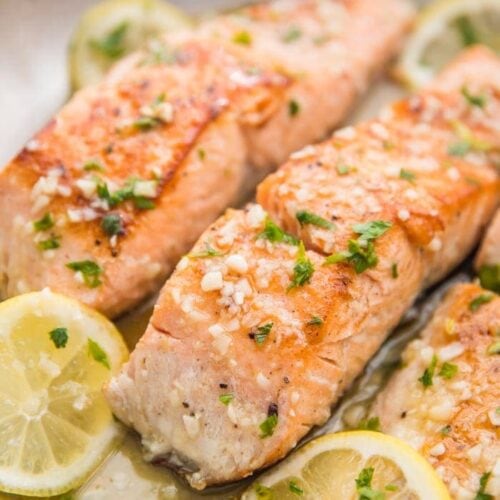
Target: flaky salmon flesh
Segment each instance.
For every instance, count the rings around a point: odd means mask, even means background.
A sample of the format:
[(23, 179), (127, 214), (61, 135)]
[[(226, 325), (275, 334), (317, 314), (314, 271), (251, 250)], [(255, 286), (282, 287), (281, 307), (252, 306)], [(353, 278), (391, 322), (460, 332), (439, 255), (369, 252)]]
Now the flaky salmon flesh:
[(478, 270), (483, 266), (500, 266), (500, 209), (498, 209), (491, 223), (488, 228), (475, 260), (475, 265)]
[[(148, 328), (129, 360), (104, 391), (117, 417), (140, 433), (147, 459), (177, 469), (196, 488), (237, 480), (284, 457), (313, 426), (323, 424), (330, 416), (330, 409), (369, 360), (423, 288), (442, 278), (470, 252), (495, 209), (500, 188), (495, 168), (500, 146), (500, 60), (486, 49), (474, 47), (455, 61), (431, 87), (384, 110), (379, 118), (358, 126), (341, 129), (325, 142), (302, 149), (258, 187), (257, 202), (241, 210), (231, 210), (206, 230), (189, 254), (182, 259), (161, 292)], [(485, 106), (475, 107), (469, 95), (483, 95)]]
[(289, 0), (279, 0), (218, 17), (189, 32), (165, 38), (118, 64), (101, 84), (79, 91), (0, 174), (0, 299), (45, 287), (75, 297), (110, 316), (121, 314), (160, 286), (182, 255), (192, 246), (201, 233), (225, 208), (241, 199), (268, 170), (283, 162), (292, 151), (322, 137), (339, 122), (373, 76), (396, 51), (414, 13), (407, 0)]
[(482, 477), (487, 477), (487, 486), (483, 492), (493, 496), (483, 498), (498, 498), (500, 494), (500, 443), (498, 431), (500, 423), (500, 297), (474, 284), (459, 284), (452, 289), (419, 339), (412, 342), (403, 353), (402, 368), (396, 372), (376, 401), (372, 413), (379, 418), (382, 431), (400, 437), (422, 453), (434, 466), (447, 485), (454, 499), (473, 499), (480, 490)]

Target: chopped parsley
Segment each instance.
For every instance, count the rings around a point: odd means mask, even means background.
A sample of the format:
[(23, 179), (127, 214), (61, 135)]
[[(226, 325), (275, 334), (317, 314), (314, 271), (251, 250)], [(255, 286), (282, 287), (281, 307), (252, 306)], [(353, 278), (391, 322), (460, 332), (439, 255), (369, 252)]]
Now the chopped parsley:
[(461, 16), (456, 19), (455, 23), (456, 29), (457, 29), (462, 40), (462, 43), (464, 47), (470, 46), (480, 42), (479, 38), (477, 34), (476, 30), (472, 24), (471, 20), (465, 16)]
[(88, 172), (89, 171), (104, 171), (104, 167), (103, 166), (99, 161), (95, 160), (88, 160), (83, 166), (83, 170)]
[(95, 288), (101, 284), (100, 276), (103, 272), (103, 271), (98, 264), (92, 261), (88, 260), (84, 260), (82, 261), (77, 261), (71, 262), (66, 264), (66, 267), (76, 272), (80, 272), (86, 285), (91, 288)]
[(454, 377), (458, 371), (458, 366), (455, 364), (447, 362), (445, 362), (442, 366), (438, 374), (440, 376), (446, 379), (450, 379)]
[(157, 126), (162, 123), (161, 120), (156, 117), (150, 116), (141, 116), (131, 124), (132, 126), (138, 130), (144, 132), (151, 130)]
[(120, 235), (124, 234), (124, 230), (123, 221), (119, 214), (107, 214), (102, 218), (101, 223), (101, 227), (106, 235), (110, 236)]
[(432, 358), (430, 365), (424, 371), (422, 375), (418, 380), (422, 383), (425, 389), (426, 388), (433, 385), (433, 378), (438, 360), (437, 356), (435, 354)]
[(99, 198), (105, 200), (109, 205), (112, 208), (128, 200), (132, 201), (136, 208), (141, 210), (152, 209), (156, 207), (153, 201), (147, 197), (134, 194), (136, 183), (141, 182), (140, 179), (132, 178), (126, 181), (123, 187), (112, 193), (110, 192), (107, 184), (101, 179), (97, 179), (96, 191)]
[(478, 272), (480, 281), (482, 287), (493, 291), (500, 294), (500, 264), (493, 265), (482, 265)]
[(219, 397), (219, 401), (226, 406), (229, 405), (234, 398), (234, 395), (229, 393), (227, 394), (221, 394)]
[(462, 157), (463, 156), (467, 154), (470, 150), (470, 145), (465, 141), (459, 141), (452, 144), (448, 147), (448, 154), (452, 156)]
[(493, 500), (494, 496), (485, 492), (487, 485), (491, 475), (491, 471), (483, 473), (480, 479), (480, 485), (475, 497), (474, 496), (474, 500)]
[(225, 254), (221, 252), (212, 247), (208, 242), (205, 242), (205, 250), (199, 252), (188, 254), (188, 257), (193, 259), (202, 258), (208, 258), (222, 256)]
[(408, 170), (402, 168), (400, 171), (400, 178), (408, 181), (412, 183), (415, 181), (416, 177), (416, 175), (412, 172)]
[(446, 425), (439, 430), (440, 434), (444, 435), (448, 435), (452, 430), (452, 429), (451, 425), (448, 424)]
[(44, 251), (56, 249), (60, 247), (60, 237), (58, 236), (53, 235), (49, 238), (38, 242), (37, 245), (40, 250)]
[(372, 481), (373, 477), (374, 469), (375, 468), (370, 467), (366, 468), (363, 468), (360, 472), (357, 479), (355, 479), (356, 485), (356, 489), (359, 495), (359, 500), (384, 500), (385, 497), (383, 493), (375, 490), (371, 486)]
[(297, 115), (300, 111), (300, 105), (295, 99), (291, 99), (288, 104), (288, 108), (289, 116), (293, 117)]
[(44, 231), (49, 229), (53, 227), (54, 225), (54, 221), (52, 216), (50, 213), (46, 213), (43, 217), (38, 220), (33, 222), (33, 226), (36, 232), (37, 231)]
[(396, 263), (392, 263), (391, 268), (391, 275), (393, 279), (397, 279), (399, 276), (398, 268), (398, 264)]
[(326, 258), (324, 264), (327, 265), (342, 262), (349, 262), (354, 268), (356, 273), (360, 274), (369, 268), (375, 267), (379, 261), (375, 251), (373, 241), (384, 234), (392, 226), (391, 222), (379, 220), (353, 226), (353, 231), (359, 235), (357, 240), (349, 239), (348, 246), (348, 250), (333, 254)]
[(381, 432), (380, 423), (379, 417), (376, 416), (365, 419), (362, 419), (358, 424), (358, 429), (361, 430), (367, 430)]
[(474, 107), (478, 107), (482, 109), (485, 107), (486, 103), (486, 97), (482, 95), (475, 95), (471, 94), (467, 87), (463, 86), (461, 89), (461, 92), (463, 96), (468, 103), (470, 105)]
[(266, 418), (259, 426), (261, 432), (260, 437), (262, 439), (272, 436), (276, 427), (278, 423), (278, 415), (273, 413)]
[(393, 484), (388, 484), (383, 488), (387, 491), (395, 492), (399, 491), (399, 487), (397, 485)]
[(307, 256), (303, 242), (301, 241), (299, 245), (298, 253), (295, 265), (293, 269), (293, 276), (290, 284), (287, 290), (290, 291), (291, 289), (303, 286), (309, 283), (311, 279), (314, 272), (314, 268), (313, 264)]
[(351, 170), (349, 166), (345, 164), (337, 164), (336, 167), (337, 173), (342, 176), (345, 175), (347, 175), (350, 171)]
[(326, 219), (318, 215), (311, 212), (304, 210), (296, 212), (296, 218), (299, 222), (301, 226), (307, 225), (308, 224), (317, 226), (326, 229), (334, 229), (334, 224)]
[(487, 350), (487, 352), (489, 355), (493, 355), (500, 354), (500, 341), (495, 341), (491, 344), (490, 344)]
[(265, 341), (270, 333), (273, 327), (273, 324), (274, 323), (270, 322), (258, 327), (257, 328), (257, 332), (253, 334), (253, 337), (257, 345), (262, 345)]
[(313, 316), (307, 323), (308, 326), (319, 326), (323, 325), (323, 320), (318, 316)]
[(492, 148), (491, 144), (481, 139), (477, 138), (467, 126), (458, 120), (454, 120), (451, 124), (459, 140), (449, 146), (448, 153), (452, 156), (463, 156), (471, 151), (482, 152), (488, 152)]
[(199, 147), (197, 151), (198, 157), (201, 161), (204, 161), (206, 157), (206, 153), (205, 149)]
[(290, 43), (295, 41), (301, 38), (303, 33), (302, 33), (301, 29), (296, 26), (291, 26), (283, 35), (281, 39), (282, 39), (282, 41), (286, 43)]
[(265, 223), (264, 230), (257, 235), (257, 239), (265, 239), (273, 243), (285, 243), (291, 245), (299, 245), (299, 240), (292, 235), (284, 231), (275, 223), (267, 216)]
[(291, 492), (299, 496), (302, 496), (304, 492), (297, 484), (295, 481), (289, 481), (288, 487)]
[(154, 209), (156, 205), (155, 205), (154, 201), (146, 197), (142, 196), (134, 196), (132, 199), (135, 207), (140, 210), (150, 210)]
[(89, 338), (88, 341), (88, 355), (92, 357), (96, 362), (100, 363), (107, 368), (110, 369), (110, 365), (108, 357), (105, 351), (101, 347), (98, 343)]
[(125, 44), (125, 37), (129, 27), (129, 22), (122, 22), (112, 29), (109, 33), (99, 40), (95, 39), (90, 41), (90, 46), (108, 59), (115, 60), (124, 55), (126, 49)]
[(468, 307), (470, 311), (475, 312), (483, 305), (488, 303), (493, 300), (494, 296), (493, 294), (481, 294), (476, 297), (470, 302)]
[(49, 332), (50, 339), (51, 339), (57, 349), (65, 347), (68, 341), (68, 332), (67, 328), (62, 327), (58, 327)]
[(258, 499), (265, 500), (273, 500), (273, 493), (271, 489), (271, 488), (265, 486), (259, 483), (255, 483), (254, 487), (254, 491)]
[(235, 33), (232, 39), (233, 42), (241, 45), (245, 45), (248, 46), (252, 44), (252, 35), (247, 31), (244, 30), (237, 33)]

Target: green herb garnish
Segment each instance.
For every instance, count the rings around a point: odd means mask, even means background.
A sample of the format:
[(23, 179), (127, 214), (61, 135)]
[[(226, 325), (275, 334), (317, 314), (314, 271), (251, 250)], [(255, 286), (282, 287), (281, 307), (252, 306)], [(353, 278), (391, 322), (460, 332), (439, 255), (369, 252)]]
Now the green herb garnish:
[(381, 432), (380, 423), (379, 417), (376, 416), (365, 419), (362, 419), (358, 424), (358, 429), (363, 430), (369, 430), (374, 431)]
[(276, 427), (278, 423), (278, 415), (276, 414), (272, 414), (267, 417), (259, 426), (261, 432), (260, 436), (262, 439), (268, 437), (272, 436)]
[(373, 478), (374, 468), (370, 467), (368, 468), (363, 468), (359, 474), (357, 479), (355, 479), (356, 484), (356, 488), (359, 495), (359, 500), (384, 500), (385, 497), (383, 493), (375, 490), (371, 487), (371, 483)]
[(323, 320), (318, 316), (313, 316), (310, 321), (307, 322), (307, 325), (310, 326), (320, 326), (323, 324)]
[(299, 496), (302, 496), (304, 492), (303, 491), (297, 484), (295, 481), (289, 481), (288, 487), (289, 485), (289, 490), (293, 493)]
[(337, 173), (342, 176), (345, 175), (346, 175), (350, 172), (350, 168), (348, 165), (344, 164), (337, 164), (336, 167)]
[(188, 254), (188, 257), (193, 259), (202, 258), (207, 258), (223, 256), (225, 254), (217, 250), (211, 246), (208, 242), (205, 242), (205, 250), (199, 252)]
[(396, 263), (392, 263), (391, 268), (391, 275), (393, 279), (397, 279), (399, 276), (398, 268), (398, 264)]
[(101, 227), (106, 235), (110, 236), (120, 235), (124, 233), (123, 220), (119, 214), (107, 214), (102, 218), (101, 223)]
[(37, 245), (40, 250), (44, 251), (56, 249), (60, 247), (60, 237), (54, 235), (49, 238), (38, 242)]
[(300, 104), (295, 100), (293, 99), (289, 101), (288, 106), (288, 111), (290, 116), (293, 117), (297, 115), (300, 111)]
[(95, 160), (88, 160), (83, 166), (83, 170), (86, 171), (104, 171), (104, 167), (103, 166), (99, 161)]
[(478, 273), (480, 281), (482, 287), (500, 294), (500, 264), (495, 264), (493, 265), (484, 265), (480, 268)]
[(500, 341), (495, 341), (491, 344), (490, 344), (487, 350), (487, 352), (489, 355), (493, 355), (500, 354)]
[(206, 153), (205, 149), (199, 147), (197, 151), (198, 157), (201, 161), (204, 161), (206, 157)]
[(252, 35), (247, 31), (244, 30), (237, 33), (235, 33), (232, 39), (234, 43), (238, 43), (239, 44), (248, 46), (252, 44)]
[(452, 430), (452, 429), (451, 425), (448, 424), (446, 425), (439, 430), (440, 434), (444, 435), (448, 435)]
[(88, 260), (78, 261), (67, 263), (66, 267), (76, 272), (80, 272), (82, 274), (84, 282), (88, 287), (93, 288), (98, 286), (103, 282), (100, 280), (100, 276), (103, 272), (103, 271), (98, 264), (92, 261)]
[(493, 495), (489, 494), (485, 492), (487, 485), (491, 475), (491, 471), (483, 473), (480, 479), (480, 486), (474, 498), (474, 500), (492, 500), (494, 499)]
[(318, 215), (311, 212), (305, 210), (301, 210), (296, 213), (296, 218), (299, 222), (301, 226), (307, 225), (308, 224), (317, 226), (326, 229), (334, 229), (334, 224), (326, 219)]
[(129, 22), (122, 22), (114, 28), (105, 36), (101, 39), (97, 40), (90, 40), (90, 46), (94, 49), (109, 59), (115, 60), (124, 55), (126, 48), (124, 43), (126, 34), (129, 27)]
[(425, 369), (423, 375), (418, 379), (422, 384), (423, 385), (425, 389), (426, 388), (433, 385), (433, 378), (438, 360), (437, 356), (435, 355), (434, 355), (428, 368)]
[(110, 369), (110, 365), (108, 357), (105, 351), (101, 347), (98, 343), (89, 338), (88, 341), (88, 353), (96, 362), (100, 363), (107, 368)]
[(468, 142), (464, 141), (459, 141), (452, 144), (448, 147), (448, 154), (452, 156), (462, 157), (466, 155), (470, 150), (470, 146)]
[(255, 483), (254, 488), (253, 486), (256, 495), (258, 499), (265, 500), (274, 500), (273, 498), (273, 494), (271, 488), (265, 486), (259, 483)]
[(301, 29), (296, 26), (292, 26), (284, 33), (282, 37), (282, 41), (286, 43), (290, 43), (295, 41), (302, 37), (302, 33)]
[(37, 231), (44, 231), (49, 229), (53, 227), (54, 225), (54, 221), (52, 216), (50, 213), (46, 213), (43, 217), (38, 220), (33, 222), (33, 226), (36, 232)]
[(268, 323), (261, 326), (257, 327), (257, 332), (253, 334), (254, 339), (257, 345), (262, 345), (267, 338), (271, 331), (273, 326), (273, 325), (272, 321)]
[(485, 107), (486, 103), (486, 97), (482, 95), (475, 95), (471, 94), (467, 87), (463, 86), (461, 90), (461, 92), (463, 96), (470, 105), (473, 106), (478, 107), (482, 109)]
[(57, 349), (65, 347), (68, 341), (68, 332), (67, 328), (62, 327), (58, 327), (49, 332), (50, 339), (51, 339)]
[(257, 235), (257, 239), (265, 239), (273, 243), (285, 243), (291, 245), (299, 245), (299, 240), (292, 235), (284, 231), (275, 223), (267, 216), (265, 223), (264, 230)]
[(314, 268), (313, 264), (307, 256), (303, 242), (301, 241), (299, 244), (299, 248), (297, 257), (295, 265), (293, 269), (294, 273), (290, 284), (287, 290), (289, 291), (294, 288), (300, 287), (310, 282), (311, 279), (314, 272)]
[(476, 297), (470, 302), (468, 307), (470, 311), (475, 312), (483, 305), (488, 303), (493, 300), (494, 296), (493, 294), (481, 294)]
[(412, 183), (415, 181), (416, 177), (416, 175), (412, 172), (408, 170), (402, 169), (400, 171), (400, 178), (408, 181)]
[(455, 364), (447, 362), (445, 362), (442, 366), (438, 374), (440, 376), (446, 379), (450, 379), (454, 377), (458, 371), (458, 366)]
[(229, 393), (227, 394), (221, 394), (219, 397), (219, 401), (226, 406), (230, 404), (230, 402), (234, 399), (234, 395)]
[(471, 21), (467, 16), (461, 16), (456, 19), (455, 25), (457, 29), (462, 40), (462, 43), (464, 47), (472, 45), (479, 43), (479, 38), (475, 29)]

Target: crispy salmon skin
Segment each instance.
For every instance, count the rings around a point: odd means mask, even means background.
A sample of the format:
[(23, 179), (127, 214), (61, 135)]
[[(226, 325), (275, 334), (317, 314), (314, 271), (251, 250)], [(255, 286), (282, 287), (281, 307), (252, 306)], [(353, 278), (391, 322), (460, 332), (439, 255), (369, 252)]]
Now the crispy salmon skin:
[[(227, 206), (237, 203), (269, 169), (274, 168), (295, 149), (321, 137), (339, 122), (373, 75), (395, 53), (414, 13), (406, 0), (386, 0), (375, 9), (371, 0), (293, 0), (272, 2), (218, 17), (194, 31), (166, 38), (120, 62), (101, 84), (79, 92), (0, 174), (0, 299), (46, 287), (75, 297), (112, 317), (129, 309), (162, 284), (182, 254), (188, 250), (203, 231)], [(362, 36), (368, 27), (373, 28), (370, 39)], [(384, 9), (394, 13), (386, 17)]]
[(484, 492), (496, 499), (500, 493), (500, 442), (497, 437), (500, 423), (500, 361), (498, 356), (500, 328), (500, 297), (475, 285), (462, 283), (452, 289), (419, 339), (412, 342), (403, 353), (403, 368), (396, 372), (376, 401), (372, 413), (379, 417), (382, 431), (403, 438), (418, 450), (432, 463), (447, 485), (454, 498), (472, 499), (480, 489), (480, 478), (487, 473), (489, 479)]
[[(494, 160), (499, 145), (497, 130), (500, 105), (500, 63), (494, 54), (479, 48), (465, 54), (448, 70), (462, 76), (465, 67), (469, 75), (454, 91), (431, 88), (384, 111), (380, 118), (358, 127), (340, 130), (324, 143), (301, 150), (275, 174), (267, 178), (258, 188), (258, 203), (241, 210), (230, 210), (204, 233), (190, 253), (182, 259), (162, 291), (147, 330), (128, 362), (105, 390), (115, 415), (140, 433), (147, 458), (180, 471), (195, 488), (239, 479), (282, 458), (313, 426), (325, 423), (334, 404), (388, 335), (422, 288), (443, 277), (469, 253), (494, 210), (499, 192)], [(459, 91), (465, 82), (475, 92), (488, 93), (489, 100), (480, 117)], [(484, 147), (455, 155), (453, 147), (463, 131)], [(486, 64), (490, 69), (486, 81), (469, 76)]]

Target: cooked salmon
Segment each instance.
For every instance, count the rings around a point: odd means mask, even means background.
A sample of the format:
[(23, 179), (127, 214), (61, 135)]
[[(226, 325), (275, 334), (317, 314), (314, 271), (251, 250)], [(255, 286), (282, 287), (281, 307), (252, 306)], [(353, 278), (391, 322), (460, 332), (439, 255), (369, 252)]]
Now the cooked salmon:
[[(245, 31), (236, 27), (235, 14), (211, 21), (211, 25), (234, 25), (237, 30), (229, 40), (192, 31), (178, 38), (157, 43), (120, 63), (101, 84), (79, 92), (0, 174), (0, 299), (45, 287), (72, 296), (113, 317), (130, 308), (161, 285), (181, 255), (187, 251), (210, 222), (258, 181), (260, 167), (269, 169), (295, 149), (324, 134), (341, 120), (357, 95), (363, 91), (372, 74), (394, 54), (413, 14), (406, 0), (385, 0), (375, 9), (369, 0), (322, 1), (318, 0), (296, 0), (249, 8), (236, 15), (252, 25)], [(369, 25), (372, 37), (362, 36)], [(269, 59), (263, 52), (264, 45), (269, 48)]]
[[(498, 209), (487, 231), (475, 260), (475, 266), (479, 269), (483, 266), (500, 266), (500, 209)], [(498, 279), (500, 279), (499, 275)]]
[(481, 477), (489, 479), (482, 493), (493, 495), (485, 498), (498, 498), (500, 494), (500, 443), (498, 432), (500, 421), (500, 358), (500, 297), (476, 285), (460, 284), (452, 289), (419, 339), (412, 342), (405, 350), (402, 357), (403, 367), (396, 372), (376, 401), (372, 413), (379, 417), (382, 431), (406, 440), (432, 463), (447, 485), (454, 499), (473, 499), (480, 490)]
[[(433, 88), (384, 110), (380, 118), (354, 128), (341, 129), (324, 143), (298, 151), (283, 167), (260, 184), (256, 203), (243, 210), (230, 210), (204, 233), (190, 253), (182, 259), (163, 289), (146, 332), (127, 363), (106, 389), (107, 398), (118, 418), (141, 433), (146, 459), (177, 469), (196, 488), (239, 479), (282, 458), (314, 426), (326, 422), (332, 406), (369, 360), (424, 286), (435, 283), (468, 254), (495, 209), (499, 188), (493, 161), (500, 143), (497, 132), (500, 114), (500, 60), (485, 49), (476, 48), (465, 54), (448, 71), (469, 75), (452, 90)], [(488, 94), (488, 103), (478, 113), (459, 89), (466, 83), (472, 92)], [(469, 140), (466, 152), (456, 145), (465, 129)], [(473, 78), (479, 68), (488, 66), (488, 78)]]

